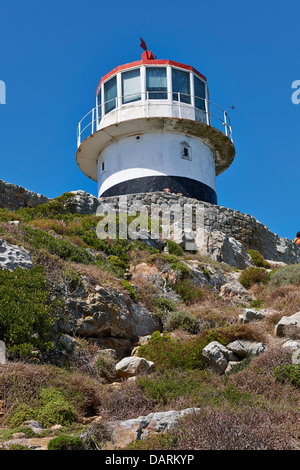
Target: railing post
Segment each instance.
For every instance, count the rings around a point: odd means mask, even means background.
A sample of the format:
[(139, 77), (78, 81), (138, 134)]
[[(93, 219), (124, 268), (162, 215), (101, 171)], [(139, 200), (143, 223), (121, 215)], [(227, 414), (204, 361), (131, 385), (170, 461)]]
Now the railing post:
[(181, 107), (180, 92), (178, 92), (178, 96), (179, 110), (179, 116), (180, 120), (182, 118)]
[(96, 102), (96, 109), (95, 107), (96, 111), (96, 131), (98, 130), (99, 120), (99, 109), (98, 102)]
[(149, 118), (149, 91), (146, 92), (147, 107), (147, 118)]
[(228, 136), (227, 126), (226, 111), (224, 111), (224, 122), (223, 124), (225, 128), (225, 135)]
[(81, 143), (81, 120), (78, 125), (78, 131), (77, 146), (79, 147)]
[(92, 127), (91, 125), (92, 131), (92, 135), (94, 132), (94, 118), (95, 108), (93, 108), (92, 111)]
[(210, 125), (209, 115), (208, 104), (207, 98), (205, 98), (205, 105), (206, 121), (207, 125)]

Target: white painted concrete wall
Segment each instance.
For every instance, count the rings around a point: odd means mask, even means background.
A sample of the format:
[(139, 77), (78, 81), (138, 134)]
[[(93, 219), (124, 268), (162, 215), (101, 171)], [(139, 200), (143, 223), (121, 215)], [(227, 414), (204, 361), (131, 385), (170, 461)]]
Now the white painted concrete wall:
[[(181, 176), (197, 180), (209, 186), (216, 191), (215, 161), (212, 150), (199, 139), (192, 137), (176, 134), (153, 133), (140, 135), (138, 140), (135, 136), (124, 138), (112, 143), (102, 151), (98, 159), (98, 198), (104, 191), (117, 184), (132, 179), (141, 177), (158, 175)], [(189, 145), (191, 153), (191, 160), (181, 158), (182, 142), (186, 142)], [(105, 165), (105, 170), (102, 174), (102, 164), (103, 160)]]

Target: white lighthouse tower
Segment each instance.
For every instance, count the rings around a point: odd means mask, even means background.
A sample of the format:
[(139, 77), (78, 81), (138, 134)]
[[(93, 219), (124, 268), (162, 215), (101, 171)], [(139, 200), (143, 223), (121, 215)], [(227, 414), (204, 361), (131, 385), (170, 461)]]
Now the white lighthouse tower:
[(93, 180), (98, 182), (98, 197), (116, 196), (130, 194), (155, 192), (164, 190), (210, 203), (217, 204), (216, 177), (230, 166), (235, 156), (230, 120), (225, 110), (210, 101), (206, 78), (193, 67), (170, 60), (161, 60), (156, 58), (141, 39), (141, 46), (144, 50), (141, 60), (118, 66), (101, 79), (96, 94), (96, 105), (78, 124), (76, 161), (83, 173)]

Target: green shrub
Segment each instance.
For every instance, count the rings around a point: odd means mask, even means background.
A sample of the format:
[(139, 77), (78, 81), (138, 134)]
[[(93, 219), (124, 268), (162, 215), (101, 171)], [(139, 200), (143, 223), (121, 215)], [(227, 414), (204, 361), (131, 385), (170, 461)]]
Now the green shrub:
[(46, 404), (37, 411), (36, 419), (45, 427), (49, 427), (57, 424), (64, 425), (68, 425), (72, 423), (76, 420), (76, 414), (73, 406), (68, 403), (64, 400), (54, 402), (50, 402)]
[(187, 304), (188, 304), (199, 301), (203, 296), (202, 290), (199, 286), (195, 286), (191, 280), (189, 279), (181, 279), (175, 283), (173, 287), (174, 291), (178, 293), (182, 300)]
[(33, 246), (38, 249), (46, 248), (50, 253), (55, 254), (64, 259), (68, 261), (86, 264), (90, 263), (92, 261), (92, 257), (90, 253), (84, 248), (77, 247), (71, 243), (65, 238), (57, 238), (42, 230), (37, 229), (33, 229), (30, 227), (25, 227), (27, 241)]
[(274, 374), (277, 380), (281, 382), (281, 383), (285, 383), (288, 382), (299, 388), (300, 388), (300, 366), (298, 363), (297, 365), (293, 364), (288, 364), (290, 365), (284, 365), (275, 367), (274, 370)]
[(156, 255), (160, 253), (160, 250), (150, 245), (149, 245), (141, 240), (135, 240), (132, 244), (132, 248), (133, 248), (137, 249), (141, 251), (144, 250), (148, 251), (151, 255)]
[(192, 371), (182, 371), (175, 369), (169, 369), (171, 370), (166, 370), (155, 372), (149, 377), (145, 376), (138, 379), (138, 383), (142, 388), (146, 395), (157, 403), (165, 405), (171, 400), (178, 397), (189, 396), (198, 390), (199, 390), (199, 375), (197, 376)]
[(49, 294), (42, 267), (36, 267), (31, 270), (18, 268), (13, 271), (5, 270), (7, 269), (0, 270), (0, 338), (4, 340), (7, 344), (10, 352), (23, 356), (33, 356), (39, 353), (47, 352), (53, 348), (56, 335), (53, 330), (53, 326), (55, 321), (55, 313), (52, 306), (48, 302), (48, 298)]
[(37, 420), (45, 427), (49, 427), (56, 424), (67, 425), (73, 423), (76, 419), (76, 412), (70, 398), (66, 398), (62, 391), (53, 387), (46, 388), (42, 388), (38, 398), (33, 406), (23, 403), (21, 403), (14, 407), (7, 420), (8, 424), (14, 427), (19, 426), (26, 420)]
[(250, 267), (242, 271), (242, 272), (239, 278), (239, 282), (246, 288), (249, 288), (255, 284), (261, 284), (259, 283), (266, 284), (270, 279), (270, 273), (263, 268), (255, 267)]
[(176, 303), (170, 299), (165, 297), (158, 297), (154, 299), (154, 305), (158, 311), (163, 311), (164, 313), (169, 312), (175, 311), (176, 309)]
[(74, 213), (76, 210), (75, 206), (72, 206), (75, 196), (73, 193), (69, 193), (67, 192), (56, 198), (52, 199), (46, 203), (38, 206), (34, 208), (21, 208), (17, 210), (17, 214), (25, 221), (32, 220), (38, 218), (57, 218), (59, 215), (67, 213)]
[(163, 433), (165, 434), (158, 433), (160, 434), (153, 434), (145, 438), (137, 440), (131, 443), (126, 446), (125, 450), (133, 450), (137, 451), (138, 450), (142, 451), (153, 450), (165, 450), (177, 448), (176, 447), (178, 440), (177, 436), (174, 436), (169, 433)]
[(133, 285), (129, 282), (125, 280), (122, 280), (121, 282), (123, 287), (129, 292), (130, 297), (134, 300), (138, 300), (138, 296), (134, 289)]
[(19, 403), (12, 409), (8, 416), (7, 420), (6, 420), (8, 425), (13, 428), (21, 426), (23, 422), (27, 421), (28, 420), (35, 420), (36, 416), (35, 410), (29, 405), (25, 403)]
[(184, 252), (181, 246), (175, 242), (171, 240), (168, 240), (167, 243), (168, 250), (169, 254), (172, 254), (178, 256), (183, 256)]
[(300, 264), (295, 264), (291, 265), (287, 265), (282, 267), (271, 273), (270, 282), (269, 287), (274, 288), (285, 285), (298, 284), (300, 283)]
[(169, 314), (166, 321), (165, 326), (166, 330), (170, 331), (178, 329), (182, 329), (192, 334), (195, 334), (199, 332), (199, 323), (196, 317), (183, 310), (174, 311)]
[(50, 442), (49, 440), (48, 446), (48, 450), (64, 450), (62, 451), (68, 450), (72, 451), (73, 450), (82, 450), (84, 447), (83, 442), (79, 437), (67, 436), (61, 436), (53, 438)]
[(62, 271), (62, 276), (64, 280), (67, 284), (69, 288), (72, 292), (74, 291), (82, 285), (82, 276), (76, 271), (70, 268), (67, 268)]
[(176, 255), (170, 254), (164, 254), (163, 257), (163, 261), (170, 264), (171, 268), (178, 273), (180, 279), (188, 278), (191, 274), (191, 270), (187, 265), (183, 263), (178, 259)]
[(258, 251), (251, 249), (249, 250), (247, 250), (247, 252), (251, 257), (255, 265), (255, 266), (264, 268), (268, 269), (271, 267), (270, 263), (268, 263)]
[(183, 370), (196, 369), (203, 369), (204, 365), (201, 356), (202, 350), (205, 345), (204, 341), (197, 337), (193, 337), (182, 341), (178, 339), (171, 339), (169, 334), (160, 335), (159, 332), (154, 332), (149, 343), (141, 346), (138, 350), (138, 356), (154, 362), (157, 368), (164, 368), (168, 369), (179, 368)]
[(20, 219), (16, 214), (14, 211), (11, 211), (7, 209), (1, 208), (0, 209), (0, 222), (6, 222), (15, 220), (19, 220)]

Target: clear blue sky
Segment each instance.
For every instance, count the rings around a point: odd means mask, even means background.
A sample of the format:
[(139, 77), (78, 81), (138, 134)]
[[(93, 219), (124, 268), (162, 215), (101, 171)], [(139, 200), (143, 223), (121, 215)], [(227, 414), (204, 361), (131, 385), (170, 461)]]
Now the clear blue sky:
[(16, 184), (53, 198), (67, 191), (81, 189), (96, 195), (96, 184), (87, 178), (76, 166), (76, 130), (78, 122), (95, 104), (95, 92), (101, 77), (118, 65), (141, 59), (140, 35), (159, 59), (170, 59), (193, 66), (207, 77), (211, 100), (226, 108), (233, 104), (236, 109), (230, 113), (237, 156), (231, 167), (217, 178), (218, 204), (252, 215), (280, 236), (292, 238), (300, 228), (299, 210), (300, 106), (291, 103), (292, 82), (300, 79), (299, 19), (300, 15), (300, 0), (282, 2), (265, 0), (230, 0), (140, 1), (51, 0), (0, 0), (0, 79), (6, 83), (7, 90), (6, 105), (0, 105), (0, 179)]

